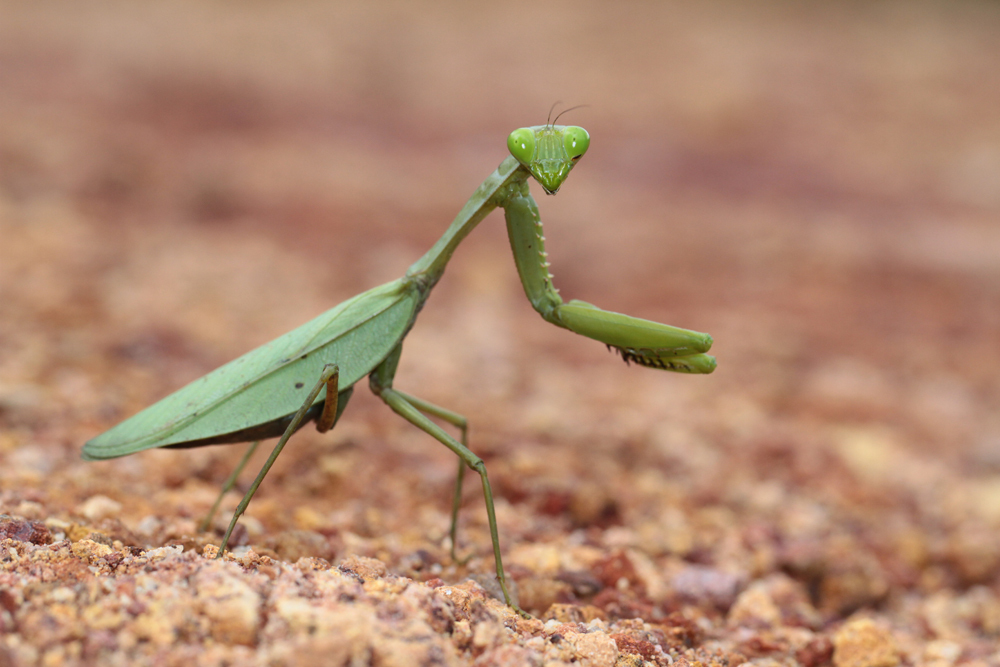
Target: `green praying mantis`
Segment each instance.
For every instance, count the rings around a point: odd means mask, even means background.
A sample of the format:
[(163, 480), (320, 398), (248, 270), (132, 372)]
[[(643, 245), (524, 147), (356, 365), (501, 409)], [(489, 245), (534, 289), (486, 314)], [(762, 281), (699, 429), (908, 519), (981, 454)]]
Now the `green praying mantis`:
[[(394, 388), (393, 382), (407, 333), (461, 241), (496, 207), (503, 208), (516, 267), (528, 300), (544, 320), (606, 344), (626, 361), (656, 369), (699, 374), (712, 373), (717, 361), (706, 353), (713, 343), (710, 335), (603, 310), (580, 300), (564, 302), (553, 285), (537, 204), (529, 192), (528, 177), (533, 177), (548, 194), (555, 194), (589, 146), (590, 136), (582, 127), (554, 125), (558, 118), (546, 125), (517, 129), (508, 136), (509, 154), (466, 203), (442, 237), (401, 278), (357, 295), (288, 333), (207, 374), (86, 443), (82, 457), (89, 460), (110, 459), (153, 448), (188, 448), (214, 444), (248, 442), (280, 436), (278, 443), (233, 514), (218, 554), (222, 557), (236, 523), (291, 435), (311, 420), (321, 433), (330, 430), (342, 415), (356, 383), (367, 375), (370, 389), (396, 413), (452, 450), (460, 458), (451, 512), (451, 555), (455, 558), (458, 511), (466, 466), (481, 477), (498, 581), (506, 604), (519, 611), (509, 592), (502, 562), (492, 493), (484, 461), (468, 448), (466, 417)], [(219, 496), (226, 493), (252, 452), (250, 448)], [(458, 428), (461, 437), (450, 436), (432, 417)]]

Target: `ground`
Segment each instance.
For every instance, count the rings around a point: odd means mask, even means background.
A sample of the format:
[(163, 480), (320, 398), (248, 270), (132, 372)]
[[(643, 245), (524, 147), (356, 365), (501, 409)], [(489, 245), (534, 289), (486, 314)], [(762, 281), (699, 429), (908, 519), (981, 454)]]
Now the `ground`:
[[(994, 3), (496, 3), (169, 2), (0, 3), (0, 666), (101, 664), (648, 665), (1000, 665), (1000, 231), (1000, 9)], [(592, 147), (555, 198), (537, 190), (556, 284), (565, 297), (713, 334), (720, 368), (711, 376), (691, 377), (627, 366), (600, 345), (544, 323), (522, 296), (500, 216), (489, 217), (461, 247), (406, 342), (396, 386), (469, 416), (472, 448), (485, 459), (493, 483), (506, 566), (529, 620), (497, 602), (485, 513), (476, 479), (466, 482), (456, 564), (449, 555), (448, 522), (455, 461), (445, 449), (395, 416), (360, 383), (341, 424), (326, 436), (307, 428), (287, 447), (250, 506), (225, 560), (211, 559), (239, 494), (231, 493), (210, 532), (196, 530), (244, 446), (149, 452), (99, 463), (80, 461), (82, 443), (204, 373), (370, 287), (397, 277), (433, 243), (481, 180), (503, 159), (508, 131), (542, 122), (554, 103), (592, 134)]]

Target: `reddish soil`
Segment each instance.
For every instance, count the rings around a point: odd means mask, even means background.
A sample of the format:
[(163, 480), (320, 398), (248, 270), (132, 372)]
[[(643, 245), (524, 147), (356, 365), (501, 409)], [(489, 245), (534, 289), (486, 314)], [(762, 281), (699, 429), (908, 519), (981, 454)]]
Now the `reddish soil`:
[[(0, 3), (0, 666), (117, 664), (636, 665), (1000, 665), (1000, 32), (1000, 7), (991, 3), (524, 3), (487, 9), (463, 3), (195, 3)], [(555, 101), (586, 105), (561, 119), (588, 128), (593, 145), (556, 198), (537, 193), (557, 285), (565, 297), (713, 334), (719, 369), (705, 378), (627, 367), (600, 345), (544, 323), (524, 300), (498, 213), (465, 241), (407, 340), (396, 386), (469, 416), (472, 449), (485, 458), (493, 485), (507, 570), (533, 620), (520, 619), (494, 597), (489, 537), (478, 482), (467, 480), (459, 544), (464, 566), (449, 558), (448, 522), (455, 463), (451, 453), (394, 415), (360, 383), (342, 422), (328, 435), (305, 429), (287, 447), (242, 520), (230, 559), (210, 560), (229, 515), (203, 535), (196, 528), (244, 446), (149, 452), (96, 464), (79, 460), (83, 442), (204, 373), (370, 287), (397, 277), (435, 241), (474, 189), (504, 157), (507, 132), (541, 122)]]

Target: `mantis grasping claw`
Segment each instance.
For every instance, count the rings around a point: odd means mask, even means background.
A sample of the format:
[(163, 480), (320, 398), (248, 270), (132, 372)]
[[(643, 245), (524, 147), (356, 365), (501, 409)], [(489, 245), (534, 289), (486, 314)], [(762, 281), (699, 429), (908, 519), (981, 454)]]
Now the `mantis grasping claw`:
[[(305, 423), (315, 420), (321, 433), (333, 427), (346, 407), (356, 383), (367, 374), (370, 387), (393, 411), (452, 450), (460, 459), (452, 513), (451, 537), (454, 556), (457, 509), (466, 465), (481, 476), (498, 580), (506, 603), (519, 611), (509, 594), (503, 568), (491, 489), (484, 462), (467, 447), (465, 417), (393, 388), (393, 381), (402, 350), (402, 342), (458, 245), (493, 208), (503, 208), (517, 270), (529, 301), (546, 321), (602, 342), (619, 352), (626, 361), (653, 368), (690, 373), (712, 373), (716, 359), (706, 354), (713, 341), (709, 335), (603, 310), (582, 301), (563, 302), (551, 281), (537, 204), (529, 192), (527, 179), (533, 176), (548, 194), (555, 194), (589, 146), (589, 135), (582, 127), (548, 125), (517, 129), (508, 136), (509, 155), (475, 192), (440, 239), (401, 278), (355, 296), (300, 327), (207, 374), (85, 444), (82, 457), (90, 460), (114, 458), (153, 448), (187, 448), (213, 444), (245, 442), (281, 436), (274, 450), (234, 513), (218, 554), (223, 555), (234, 526), (289, 437)], [(461, 440), (455, 439), (428, 417), (436, 417), (461, 429)]]

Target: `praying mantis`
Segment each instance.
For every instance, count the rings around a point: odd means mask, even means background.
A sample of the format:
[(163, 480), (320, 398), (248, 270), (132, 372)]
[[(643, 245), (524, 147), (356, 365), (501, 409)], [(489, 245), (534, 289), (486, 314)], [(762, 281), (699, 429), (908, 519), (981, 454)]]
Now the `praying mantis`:
[[(403, 341), (460, 242), (495, 208), (503, 208), (515, 264), (527, 298), (545, 321), (606, 344), (628, 362), (656, 369), (697, 374), (712, 373), (717, 361), (706, 353), (713, 343), (710, 335), (603, 310), (580, 300), (564, 302), (553, 285), (537, 204), (528, 190), (528, 178), (533, 177), (550, 196), (556, 193), (589, 146), (590, 136), (582, 127), (554, 125), (558, 118), (544, 125), (517, 129), (508, 136), (509, 155), (472, 195), (440, 239), (397, 280), (378, 286), (346, 301), (288, 333), (207, 374), (86, 443), (83, 448), (84, 460), (112, 459), (152, 448), (189, 448), (215, 444), (247, 442), (281, 436), (274, 449), (233, 514), (217, 555), (223, 555), (234, 527), (291, 435), (311, 420), (322, 433), (334, 427), (346, 407), (356, 384), (367, 374), (371, 391), (403, 418), (446, 446), (460, 458), (451, 512), (451, 555), (455, 556), (458, 511), (466, 466), (481, 477), (497, 578), (506, 604), (523, 614), (510, 595), (503, 567), (493, 498), (485, 464), (468, 446), (466, 417), (394, 388), (393, 382), (402, 351)], [(222, 489), (221, 500), (252, 453), (251, 449)], [(459, 429), (460, 437), (456, 439), (430, 418), (436, 418)]]

